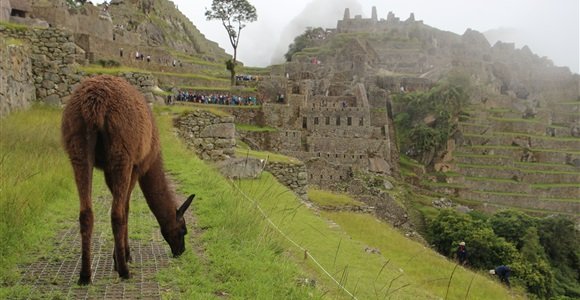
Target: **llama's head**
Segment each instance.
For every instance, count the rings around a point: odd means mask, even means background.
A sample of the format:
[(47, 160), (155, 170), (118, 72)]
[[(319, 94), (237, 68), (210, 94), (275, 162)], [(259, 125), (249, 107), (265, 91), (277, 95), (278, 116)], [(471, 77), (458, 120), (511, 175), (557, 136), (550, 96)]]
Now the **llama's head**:
[(166, 228), (162, 228), (162, 235), (169, 245), (171, 249), (173, 256), (176, 257), (180, 256), (185, 250), (185, 236), (187, 233), (187, 229), (185, 221), (184, 214), (192, 202), (195, 196), (193, 193), (181, 206), (176, 212), (176, 221), (173, 226), (169, 226)]

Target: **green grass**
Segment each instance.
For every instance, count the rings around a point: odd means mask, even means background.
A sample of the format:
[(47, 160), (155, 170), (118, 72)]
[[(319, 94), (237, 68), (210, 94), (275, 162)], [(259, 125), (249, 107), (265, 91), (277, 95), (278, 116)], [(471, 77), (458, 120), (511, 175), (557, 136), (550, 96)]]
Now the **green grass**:
[(497, 178), (483, 177), (465, 177), (466, 180), (476, 181), (491, 182), (495, 182), (514, 183), (518, 183), (518, 182), (512, 179)]
[[(297, 278), (305, 277), (285, 253), (280, 240), (271, 232), (257, 213), (232, 187), (230, 183), (222, 177), (212, 168), (193, 156), (186, 146), (171, 133), (171, 115), (167, 114), (158, 118), (160, 128), (166, 166), (174, 178), (178, 181), (184, 194), (195, 193), (194, 210), (197, 217), (197, 226), (202, 232), (199, 240), (190, 236), (188, 250), (177, 260), (172, 260), (170, 267), (162, 271), (158, 278), (163, 290), (177, 287), (177, 291), (163, 293), (163, 299), (217, 299), (219, 293), (226, 293), (237, 299), (272, 299), (280, 295), (295, 299), (308, 298), (308, 293), (319, 294), (316, 290), (306, 287), (301, 287), (295, 284)], [(193, 250), (196, 246), (204, 249), (202, 256), (197, 255)], [(274, 197), (266, 191), (267, 186), (262, 186), (263, 197)]]
[(249, 124), (236, 124), (236, 130), (254, 132), (275, 132), (278, 130), (277, 129), (272, 127), (266, 126), (262, 127), (262, 126), (253, 125)]
[(87, 66), (77, 66), (77, 70), (84, 72), (88, 74), (98, 74), (117, 75), (121, 73), (136, 73), (151, 74), (151, 71), (146, 70), (142, 69), (126, 67), (121, 67), (107, 68), (97, 65), (89, 65)]
[[(532, 188), (539, 189), (559, 188), (566, 188), (570, 187), (574, 188), (578, 188), (580, 192), (580, 183), (555, 183), (553, 184), (531, 184)], [(580, 172), (578, 172), (579, 177), (580, 176)]]
[[(424, 299), (443, 298), (447, 293), (447, 289), (449, 285), (448, 299), (465, 299), (467, 294), (469, 299), (509, 299), (509, 292), (499, 287), (484, 274), (477, 274), (460, 267), (456, 269), (450, 285), (449, 280), (455, 266), (453, 262), (441, 258), (439, 254), (419, 243), (408, 239), (394, 229), (371, 216), (349, 213), (323, 213), (323, 215), (337, 223), (348, 236), (362, 244), (380, 249), (383, 259), (380, 266), (384, 266), (383, 272), (372, 274), (377, 268), (372, 268), (365, 270), (368, 277), (363, 277), (359, 283), (362, 291), (366, 291), (365, 298), (361, 295), (360, 299), (383, 299), (387, 293), (393, 299)], [(348, 248), (341, 245), (338, 254), (345, 261), (355, 260), (354, 256), (349, 258)], [(356, 271), (351, 269), (351, 275)], [(385, 291), (389, 289), (389, 294)]]
[(21, 24), (6, 22), (0, 22), (0, 26), (2, 26), (9, 29), (21, 31), (26, 31), (30, 29), (28, 26)]
[(470, 168), (493, 169), (500, 170), (519, 171), (524, 173), (533, 174), (559, 175), (576, 175), (580, 174), (580, 172), (566, 171), (557, 171), (543, 170), (523, 169), (514, 167), (499, 165), (488, 165), (472, 164), (458, 163), (457, 166), (464, 168)]
[(308, 198), (315, 203), (321, 206), (333, 206), (337, 207), (346, 206), (364, 206), (365, 204), (359, 201), (355, 200), (348, 195), (344, 194), (340, 194), (328, 191), (310, 188), (308, 191)]
[(230, 83), (229, 79), (217, 78), (218, 77), (206, 76), (197, 74), (189, 73), (180, 73), (160, 72), (150, 72), (152, 73), (159, 76), (165, 76), (178, 77), (192, 79), (200, 79), (212, 82), (218, 81), (219, 82), (225, 82)]
[(236, 148), (235, 153), (236, 157), (251, 157), (265, 160), (275, 162), (285, 163), (292, 164), (299, 164), (301, 163), (298, 159), (280, 154), (264, 151), (256, 151), (256, 150)]
[[(78, 220), (78, 200), (70, 166), (61, 146), (60, 137), (60, 110), (39, 106), (28, 111), (16, 112), (0, 120), (0, 192), (0, 282), (7, 284), (14, 283), (19, 276), (16, 265), (31, 261), (36, 258), (35, 254), (42, 257), (54, 249), (50, 242), (64, 227), (63, 220)], [(95, 179), (95, 187), (102, 186), (102, 180)]]
[(482, 158), (501, 158), (510, 159), (510, 157), (502, 155), (490, 155), (478, 154), (466, 153), (458, 152), (454, 152), (453, 155), (457, 157), (463, 157)]
[(534, 119), (513, 118), (507, 118), (491, 117), (486, 118), (493, 121), (506, 122), (516, 122), (535, 123), (542, 123), (542, 121)]

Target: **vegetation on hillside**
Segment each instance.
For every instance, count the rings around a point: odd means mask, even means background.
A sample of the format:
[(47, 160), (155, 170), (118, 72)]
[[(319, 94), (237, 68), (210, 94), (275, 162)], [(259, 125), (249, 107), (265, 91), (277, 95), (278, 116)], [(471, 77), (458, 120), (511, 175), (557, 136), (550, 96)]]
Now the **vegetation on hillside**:
[(468, 91), (470, 82), (462, 76), (456, 76), (440, 82), (428, 92), (402, 92), (393, 96), (394, 103), (400, 106), (400, 112), (396, 115), (394, 120), (397, 131), (397, 138), (401, 152), (417, 160), (427, 166), (431, 166), (437, 154), (446, 148), (447, 141), (453, 134), (457, 127), (457, 120), (462, 109), (468, 103), (469, 97)]
[(542, 299), (546, 299), (556, 296), (564, 296), (574, 298), (580, 297), (580, 241), (573, 221), (563, 216), (553, 216), (542, 218), (536, 218), (519, 211), (509, 210), (501, 211), (490, 216), (479, 213), (461, 214), (451, 210), (443, 210), (429, 223), (427, 239), (441, 253), (453, 259), (459, 242), (464, 241), (468, 246), (468, 266), (481, 270), (492, 269), (500, 265), (510, 265), (515, 283), (526, 287), (528, 292)]

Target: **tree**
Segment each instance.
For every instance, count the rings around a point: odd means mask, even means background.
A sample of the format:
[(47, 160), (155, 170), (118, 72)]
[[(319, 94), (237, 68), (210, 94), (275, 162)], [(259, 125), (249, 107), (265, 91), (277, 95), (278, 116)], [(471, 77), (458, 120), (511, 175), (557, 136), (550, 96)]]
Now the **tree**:
[(427, 236), (430, 243), (434, 245), (435, 249), (439, 252), (449, 257), (452, 257), (460, 241), (466, 242), (468, 254), (468, 264), (476, 268), (487, 269), (503, 264), (508, 265), (517, 259), (517, 251), (514, 246), (503, 239), (495, 235), (491, 227), (485, 220), (475, 219), (467, 214), (461, 214), (451, 210), (442, 210), (435, 219), (430, 222)]
[(230, 43), (234, 50), (233, 59), (227, 61), (226, 66), (231, 75), (231, 85), (235, 85), (235, 69), (237, 62), (237, 50), (239, 42), (241, 30), (246, 26), (245, 23), (257, 21), (257, 15), (255, 7), (246, 0), (213, 0), (210, 10), (206, 9), (205, 15), (208, 20), (220, 20), (227, 31)]

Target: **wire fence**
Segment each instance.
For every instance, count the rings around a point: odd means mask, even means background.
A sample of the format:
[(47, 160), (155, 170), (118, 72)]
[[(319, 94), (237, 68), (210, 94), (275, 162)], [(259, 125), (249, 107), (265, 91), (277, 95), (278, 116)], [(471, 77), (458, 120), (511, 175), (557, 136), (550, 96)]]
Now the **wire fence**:
[(233, 186), (240, 194), (245, 199), (253, 204), (258, 210), (262, 216), (279, 234), (304, 253), (305, 259), (309, 257), (320, 270), (325, 274), (339, 287), (348, 295), (353, 299), (359, 299), (351, 292), (338, 280), (331, 275), (329, 271), (325, 269), (319, 261), (305, 248), (296, 242), (280, 229), (278, 225), (274, 223), (260, 206), (257, 201), (248, 196), (233, 180), (230, 180)]

